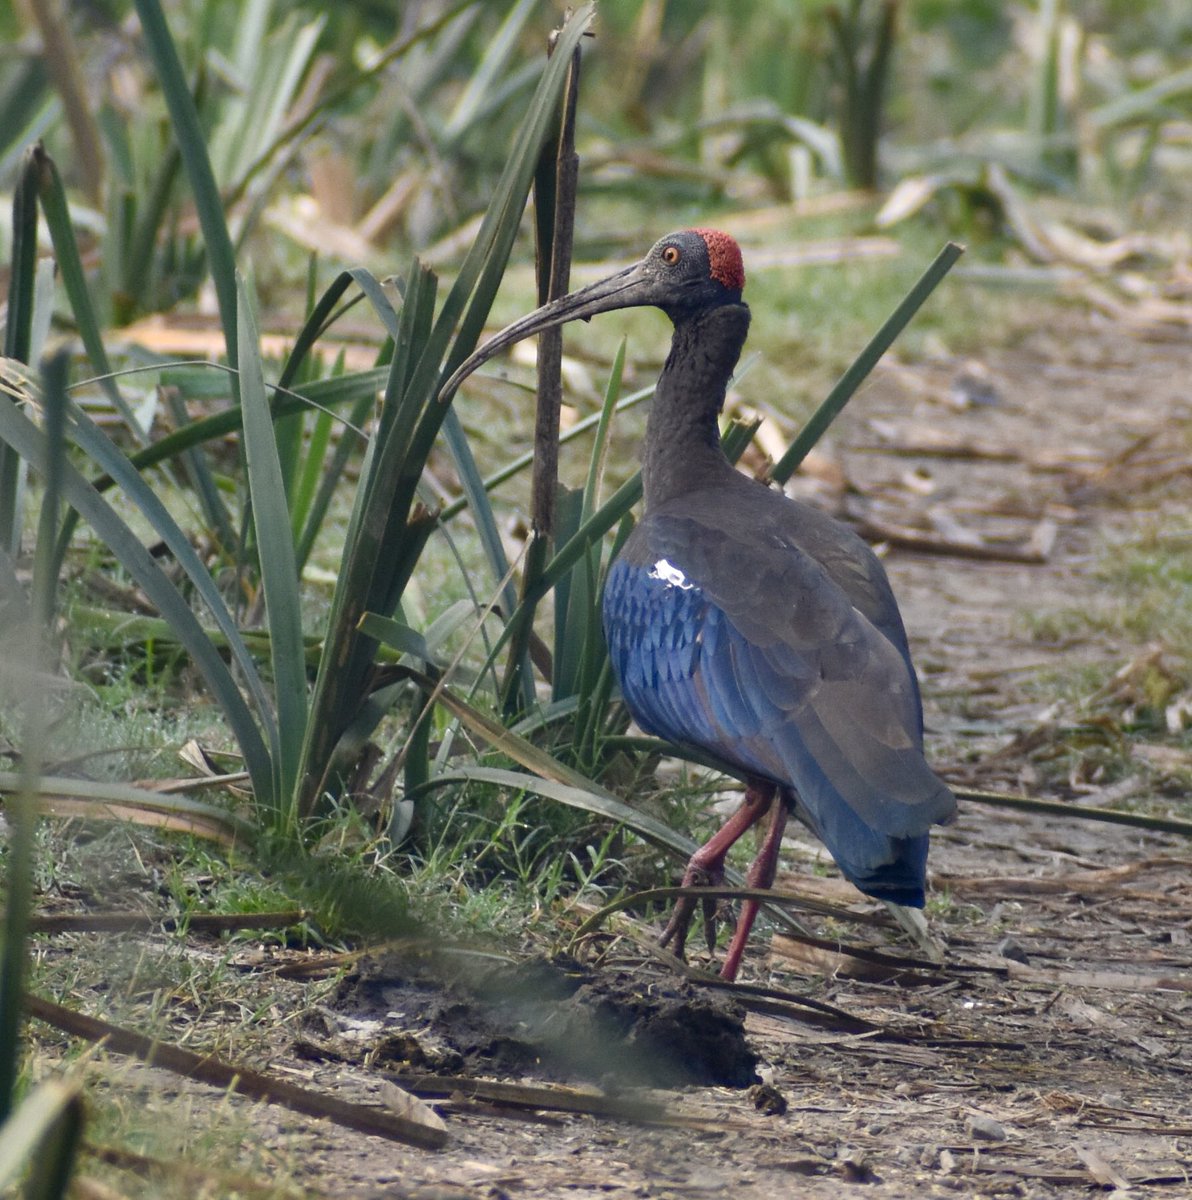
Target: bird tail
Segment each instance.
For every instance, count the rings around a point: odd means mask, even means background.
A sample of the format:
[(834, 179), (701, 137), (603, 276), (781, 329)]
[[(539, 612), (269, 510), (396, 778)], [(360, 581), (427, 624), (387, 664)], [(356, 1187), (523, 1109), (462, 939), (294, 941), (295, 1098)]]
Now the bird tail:
[(804, 786), (797, 791), (784, 789), (787, 801), (797, 816), (823, 841), (845, 877), (868, 896), (909, 907), (922, 908), (925, 903), (926, 863), (929, 845), (929, 835), (897, 837), (874, 830), (847, 806), (824, 778), (820, 786)]

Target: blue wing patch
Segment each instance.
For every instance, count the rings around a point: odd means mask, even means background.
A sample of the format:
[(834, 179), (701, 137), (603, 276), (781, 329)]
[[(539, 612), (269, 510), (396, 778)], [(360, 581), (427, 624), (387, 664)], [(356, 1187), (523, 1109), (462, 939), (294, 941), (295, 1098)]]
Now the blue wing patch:
[[(814, 704), (824, 668), (815, 655), (780, 642), (761, 646), (746, 640), (731, 619), (681, 567), (665, 557), (637, 564), (623, 556), (610, 567), (603, 602), (604, 626), (611, 662), (628, 707), (642, 729), (669, 740), (698, 747), (749, 773), (770, 779), (797, 793), (800, 811), (831, 852), (844, 874), (866, 893), (903, 904), (922, 905), (928, 824), (939, 819), (938, 804), (908, 804), (874, 786), (873, 777), (897, 773), (904, 790), (919, 787), (947, 792), (923, 763), (917, 728), (909, 736), (895, 715), (883, 739), (870, 736), (875, 717), (866, 709), (868, 725), (854, 743), (863, 761), (858, 768), (849, 758), (854, 748), (840, 746), (841, 729), (848, 733), (848, 712), (826, 728)], [(824, 651), (849, 664), (860, 656), (855, 648), (835, 643)], [(911, 712), (918, 715), (917, 690)]]
[(710, 747), (718, 740), (717, 731), (702, 703), (695, 680), (699, 677), (708, 607), (700, 589), (688, 583), (680, 573), (668, 578), (665, 566), (659, 573), (650, 568), (632, 567), (621, 557), (610, 568), (603, 600), (603, 622), (612, 665), (626, 702), (639, 725), (648, 732), (672, 741)]

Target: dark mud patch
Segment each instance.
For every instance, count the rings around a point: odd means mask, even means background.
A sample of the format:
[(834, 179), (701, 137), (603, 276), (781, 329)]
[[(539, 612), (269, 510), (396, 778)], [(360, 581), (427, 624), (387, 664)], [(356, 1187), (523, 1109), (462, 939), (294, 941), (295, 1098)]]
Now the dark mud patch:
[(333, 1025), (375, 1031), (376, 1037), (366, 1056), (375, 1065), (399, 1069), (570, 1082), (583, 1081), (618, 1087), (726, 1086), (740, 1089), (756, 1082), (757, 1057), (746, 1041), (742, 1010), (679, 979), (648, 971), (599, 971), (563, 958), (497, 964), (467, 955), (458, 962), (441, 957), (431, 961), (392, 957), (372, 961), (343, 984), (335, 1005), (322, 1016)]

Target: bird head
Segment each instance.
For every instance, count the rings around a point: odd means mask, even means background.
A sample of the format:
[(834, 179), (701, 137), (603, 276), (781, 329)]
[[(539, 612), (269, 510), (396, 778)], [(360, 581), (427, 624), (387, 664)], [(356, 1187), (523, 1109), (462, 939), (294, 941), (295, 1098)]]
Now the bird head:
[(586, 320), (600, 313), (632, 307), (658, 307), (676, 323), (697, 313), (728, 304), (740, 304), (745, 280), (742, 256), (737, 242), (727, 233), (704, 229), (689, 229), (667, 235), (658, 241), (639, 263), (551, 302), (507, 326), (466, 359), (440, 390), (440, 399), (447, 400), (469, 374), (502, 349), (529, 336), (576, 319)]

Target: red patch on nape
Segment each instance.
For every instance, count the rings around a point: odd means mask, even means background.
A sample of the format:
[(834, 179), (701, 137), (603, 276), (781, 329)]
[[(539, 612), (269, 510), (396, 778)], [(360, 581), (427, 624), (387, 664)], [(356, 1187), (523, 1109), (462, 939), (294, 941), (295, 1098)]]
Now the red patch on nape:
[(693, 229), (704, 241), (708, 252), (711, 277), (730, 290), (742, 291), (745, 284), (745, 275), (741, 250), (736, 241), (729, 235), (723, 232), (709, 229)]

